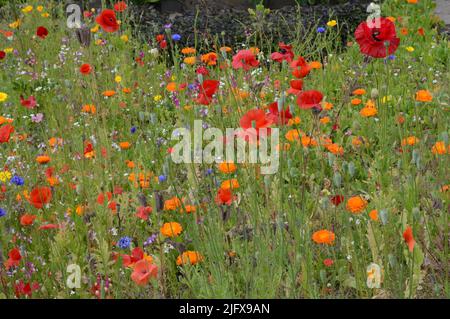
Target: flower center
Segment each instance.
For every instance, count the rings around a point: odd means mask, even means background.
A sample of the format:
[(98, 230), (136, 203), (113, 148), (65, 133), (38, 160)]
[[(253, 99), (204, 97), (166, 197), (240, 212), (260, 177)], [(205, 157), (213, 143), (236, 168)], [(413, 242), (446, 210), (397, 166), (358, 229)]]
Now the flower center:
[(372, 32), (372, 38), (376, 41), (380, 42), (382, 41), (379, 37), (381, 33), (379, 30), (376, 30)]

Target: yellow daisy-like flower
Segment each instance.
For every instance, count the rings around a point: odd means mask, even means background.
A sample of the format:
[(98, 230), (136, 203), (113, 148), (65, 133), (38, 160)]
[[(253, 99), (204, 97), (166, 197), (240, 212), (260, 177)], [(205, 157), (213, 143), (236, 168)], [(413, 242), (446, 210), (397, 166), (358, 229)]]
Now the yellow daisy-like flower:
[(35, 9), (39, 12), (42, 12), (44, 8), (42, 5), (40, 5)]
[(162, 98), (162, 96), (160, 95), (155, 95), (157, 96), (153, 96), (155, 97), (153, 98), (155, 102), (157, 102), (161, 100)]
[(4, 183), (10, 180), (12, 176), (12, 174), (8, 171), (2, 171), (4, 172), (0, 172), (0, 181)]
[(95, 33), (99, 31), (99, 25), (97, 25), (89, 30), (93, 33)]
[(9, 27), (13, 29), (17, 29), (21, 24), (21, 23), (20, 19), (17, 20), (9, 24)]
[(409, 52), (414, 52), (415, 49), (413, 48), (415, 47), (409, 46), (405, 48), (407, 49), (406, 50)]
[(120, 83), (122, 81), (122, 77), (118, 75), (115, 77), (115, 82), (118, 83)]
[(328, 22), (327, 21), (327, 26), (332, 27), (336, 26), (337, 25), (337, 21), (336, 20), (332, 20)]
[(0, 92), (0, 102), (3, 102), (7, 100), (8, 96), (6, 93), (2, 92)]
[(7, 48), (6, 49), (5, 47), (4, 52), (8, 54), (13, 52), (15, 50), (11, 47)]
[(44, 18), (47, 18), (51, 15), (48, 13), (44, 13), (40, 15)]
[(25, 7), (22, 9), (23, 14), (24, 13), (28, 13), (32, 11), (33, 10), (33, 6), (29, 5)]
[(123, 35), (119, 38), (124, 42), (128, 42), (129, 41), (129, 37), (127, 35)]

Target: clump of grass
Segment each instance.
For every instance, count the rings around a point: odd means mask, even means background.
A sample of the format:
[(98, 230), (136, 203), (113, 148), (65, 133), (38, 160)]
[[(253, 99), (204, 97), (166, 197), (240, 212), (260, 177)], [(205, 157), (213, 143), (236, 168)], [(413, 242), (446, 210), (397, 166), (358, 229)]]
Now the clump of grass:
[[(382, 15), (395, 17), (401, 43), (393, 58), (367, 60), (356, 43), (348, 43), (345, 52), (334, 44), (339, 35), (339, 20), (316, 35), (316, 29), (291, 45), (296, 58), (301, 55), (314, 67), (304, 80), (303, 90), (317, 89), (324, 94), (321, 113), (298, 108), (295, 94), (285, 95), (293, 78), (289, 64), (270, 60), (270, 37), (260, 32), (261, 47), (251, 49), (260, 64), (249, 72), (231, 67), (233, 57), (241, 48), (250, 49), (250, 41), (226, 52), (220, 37), (206, 43), (199, 38), (197, 48), (182, 52), (169, 26), (157, 40), (136, 36), (129, 26), (128, 10), (116, 13), (121, 23), (117, 32), (107, 33), (95, 25), (95, 16), (83, 20), (92, 33), (89, 47), (79, 44), (75, 31), (67, 28), (64, 7), (58, 2), (49, 1), (40, 9), (38, 1), (28, 1), (28, 5), (2, 8), (10, 21), (1, 21), (2, 39), (0, 50), (7, 54), (0, 62), (0, 106), (1, 134), (0, 208), (5, 212), (0, 219), (1, 296), (8, 298), (241, 298), (392, 298), (449, 297), (448, 144), (448, 41), (441, 39), (427, 18), (431, 1), (425, 0), (416, 5), (385, 0)], [(236, 170), (228, 171), (216, 164), (175, 164), (171, 158), (173, 130), (193, 126), (196, 118), (215, 128), (238, 127), (241, 119), (250, 109), (263, 109), (274, 101), (289, 108), (293, 118), (280, 128), (280, 165), (277, 174), (261, 176), (258, 165), (236, 163)], [(221, 82), (207, 107), (198, 103), (199, 84), (207, 78)], [(229, 205), (217, 203), (217, 193), (229, 179), (237, 180)], [(135, 268), (157, 266), (157, 275), (139, 286)], [(72, 274), (67, 267), (72, 264), (80, 266), (80, 288), (67, 286)], [(32, 192), (38, 187), (50, 187), (51, 198)], [(39, 26), (49, 30), (43, 39), (35, 34)], [(92, 70), (83, 75), (79, 68), (86, 63)], [(409, 226), (415, 241), (414, 249), (409, 250), (410, 237)], [(6, 141), (5, 125), (14, 126)], [(365, 113), (367, 107), (376, 107), (377, 114)], [(33, 289), (27, 294), (22, 287), (29, 283)], [(423, 98), (414, 98), (419, 90), (425, 90)], [(25, 103), (33, 95), (36, 106)], [(210, 73), (199, 76), (199, 66)], [(379, 285), (370, 285), (379, 276)]]

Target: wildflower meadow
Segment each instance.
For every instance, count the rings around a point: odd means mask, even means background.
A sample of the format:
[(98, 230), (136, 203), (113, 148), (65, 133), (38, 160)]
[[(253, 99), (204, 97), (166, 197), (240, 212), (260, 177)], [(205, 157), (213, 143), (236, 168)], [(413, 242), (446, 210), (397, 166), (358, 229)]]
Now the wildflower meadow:
[[(62, 1), (0, 2), (0, 299), (54, 298), (129, 299), (275, 298), (279, 299), (450, 298), (450, 143), (449, 139), (450, 49), (448, 39), (440, 33), (433, 0), (387, 0), (369, 5), (367, 16), (342, 42), (342, 23), (337, 18), (305, 28), (300, 21), (289, 42), (274, 42), (259, 29), (247, 35), (245, 43), (225, 43), (220, 34), (207, 37), (200, 34), (186, 47), (182, 32), (167, 22), (155, 37), (139, 31), (130, 1), (102, 1), (102, 8), (69, 7)], [(270, 13), (261, 3), (249, 11), (258, 18)]]

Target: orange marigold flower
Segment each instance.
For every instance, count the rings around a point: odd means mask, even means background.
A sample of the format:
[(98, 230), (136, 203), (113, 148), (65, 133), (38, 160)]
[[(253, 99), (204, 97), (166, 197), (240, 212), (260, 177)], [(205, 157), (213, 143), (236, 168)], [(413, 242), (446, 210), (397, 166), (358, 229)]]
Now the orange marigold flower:
[(306, 135), (303, 135), (301, 138), (301, 142), (304, 147), (312, 147), (317, 146), (317, 141), (314, 139)]
[(361, 104), (362, 100), (358, 98), (355, 98), (351, 100), (351, 104), (356, 106), (357, 105)]
[(443, 155), (448, 153), (449, 151), (450, 153), (450, 144), (447, 151), (447, 149), (445, 144), (443, 141), (439, 141), (435, 143), (432, 148), (432, 153), (436, 155)]
[(319, 61), (314, 61), (310, 63), (309, 66), (313, 69), (319, 69), (323, 66), (322, 65)]
[(369, 213), (369, 215), (370, 219), (374, 221), (378, 221), (378, 211), (376, 210), (371, 210)]
[(192, 205), (185, 205), (185, 212), (188, 213), (192, 213), (196, 212), (196, 206)]
[(36, 157), (36, 161), (40, 164), (45, 164), (49, 162), (50, 162), (51, 158), (49, 156), (45, 155), (41, 155)]
[(409, 136), (409, 137), (402, 139), (401, 145), (404, 146), (405, 146), (407, 145), (412, 146), (419, 142), (419, 139), (413, 136)]
[(433, 98), (431, 94), (428, 90), (420, 90), (416, 92), (416, 96), (415, 97), (416, 101), (423, 102), (431, 102)]
[(375, 116), (378, 112), (376, 107), (372, 107), (366, 106), (359, 111), (360, 115), (364, 117), (370, 117)]
[(181, 225), (179, 223), (175, 222), (167, 222), (169, 223), (164, 223), (160, 230), (162, 235), (166, 237), (176, 237), (181, 234), (181, 233), (183, 229)]
[(177, 258), (176, 263), (179, 266), (189, 264), (194, 265), (204, 260), (204, 258), (199, 252), (195, 251), (185, 251)]
[(325, 110), (329, 110), (333, 109), (333, 104), (328, 102), (323, 102), (323, 107)]
[(231, 179), (227, 180), (226, 179), (223, 183), (222, 181), (221, 188), (224, 189), (235, 189), (240, 187), (239, 183), (237, 179)]
[(362, 95), (366, 94), (366, 90), (361, 88), (355, 90), (351, 93), (354, 95)]
[(224, 46), (223, 48), (222, 46), (219, 50), (222, 52), (227, 52), (227, 53), (232, 51), (231, 47)]
[(328, 151), (336, 155), (342, 155), (344, 154), (344, 150), (343, 147), (336, 143), (333, 143), (326, 146), (326, 147)]
[(196, 49), (192, 47), (186, 47), (182, 49), (181, 52), (182, 54), (187, 55), (194, 54), (196, 53)]
[(172, 210), (172, 211), (177, 209), (177, 208), (181, 207), (181, 200), (176, 197), (172, 197), (174, 198), (169, 199), (164, 202), (164, 210)]
[(222, 162), (224, 163), (220, 163), (218, 166), (219, 171), (226, 174), (234, 173), (236, 171), (237, 167), (233, 162)]
[(108, 90), (106, 91), (105, 91), (101, 94), (106, 97), (111, 97), (115, 95), (117, 93), (113, 90)]
[(174, 82), (169, 82), (166, 87), (166, 90), (170, 92), (173, 92), (177, 90), (177, 84)]
[(120, 142), (119, 145), (122, 150), (126, 150), (130, 148), (133, 145), (129, 142), (125, 141), (126, 142)]
[(195, 56), (193, 57), (187, 57), (182, 61), (186, 64), (190, 65), (194, 65), (196, 62), (196, 58)]
[(209, 66), (216, 65), (217, 63), (217, 54), (213, 52), (211, 52), (206, 54), (205, 54), (201, 56), (201, 61)]
[(321, 230), (314, 232), (312, 236), (312, 240), (318, 244), (324, 244), (331, 245), (333, 244), (335, 239), (335, 235), (332, 231), (326, 230)]
[(346, 206), (347, 210), (354, 214), (358, 214), (362, 212), (366, 207), (368, 203), (367, 202), (365, 199), (360, 196), (354, 196), (350, 198), (349, 198)]
[(87, 113), (95, 114), (96, 113), (96, 109), (95, 105), (91, 104), (85, 104), (87, 105), (83, 105), (82, 110), (82, 112)]

